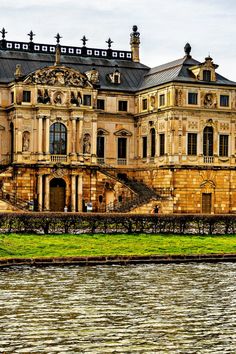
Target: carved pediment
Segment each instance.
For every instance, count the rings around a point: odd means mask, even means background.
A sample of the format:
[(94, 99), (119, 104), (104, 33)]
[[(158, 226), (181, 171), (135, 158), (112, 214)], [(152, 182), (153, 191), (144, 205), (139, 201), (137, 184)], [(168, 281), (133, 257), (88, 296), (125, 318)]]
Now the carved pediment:
[(85, 87), (92, 87), (92, 84), (88, 80), (87, 76), (82, 74), (79, 72), (73, 69), (62, 66), (52, 66), (41, 69), (37, 70), (26, 77), (23, 83), (30, 84), (36, 84), (56, 86), (64, 86)]
[(117, 131), (113, 134), (116, 136), (132, 136), (132, 133), (129, 131), (125, 129), (121, 129)]

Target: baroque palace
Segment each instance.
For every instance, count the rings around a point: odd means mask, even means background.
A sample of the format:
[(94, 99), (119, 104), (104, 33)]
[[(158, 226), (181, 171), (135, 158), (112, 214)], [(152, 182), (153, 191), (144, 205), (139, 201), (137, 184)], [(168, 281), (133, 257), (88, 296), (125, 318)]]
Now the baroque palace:
[(139, 49), (140, 37), (137, 26), (133, 26), (130, 38), (130, 52), (111, 49), (112, 42), (109, 37), (106, 49), (87, 48), (87, 40), (84, 35), (81, 47), (65, 46), (60, 43), (60, 34), (56, 35), (56, 45), (34, 43), (34, 35), (31, 30), (28, 42), (7, 41), (5, 28), (1, 30), (0, 51), (0, 210), (70, 211), (74, 212), (91, 211), (104, 212), (115, 211), (139, 213), (149, 212), (158, 204), (161, 213), (236, 213), (236, 83), (225, 78), (216, 72), (218, 67), (209, 55), (202, 62), (192, 58), (190, 44), (186, 44), (181, 58), (166, 64), (151, 68), (140, 63)]

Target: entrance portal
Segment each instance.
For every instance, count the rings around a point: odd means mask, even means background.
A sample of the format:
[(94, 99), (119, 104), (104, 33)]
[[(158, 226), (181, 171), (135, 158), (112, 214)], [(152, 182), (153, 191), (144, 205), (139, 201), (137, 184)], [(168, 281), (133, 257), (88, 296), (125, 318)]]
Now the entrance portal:
[(212, 201), (212, 194), (210, 193), (202, 193), (202, 213), (211, 213)]
[(65, 194), (66, 188), (66, 184), (64, 180), (59, 178), (55, 178), (50, 181), (50, 210), (53, 211), (64, 211), (65, 203), (65, 198), (66, 192)]

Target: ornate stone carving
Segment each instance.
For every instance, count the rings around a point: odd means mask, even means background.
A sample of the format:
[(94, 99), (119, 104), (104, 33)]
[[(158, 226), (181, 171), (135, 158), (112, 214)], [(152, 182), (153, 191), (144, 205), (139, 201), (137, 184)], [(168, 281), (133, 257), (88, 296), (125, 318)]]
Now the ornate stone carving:
[(196, 121), (189, 121), (188, 124), (188, 129), (198, 129), (198, 122)]
[(29, 151), (30, 143), (30, 133), (28, 131), (24, 131), (22, 137), (22, 151), (25, 152)]
[(182, 106), (183, 104), (183, 93), (181, 89), (176, 89), (175, 92), (175, 105), (178, 106)]
[(99, 73), (96, 69), (92, 69), (92, 70), (85, 72), (86, 75), (89, 81), (93, 84), (97, 84), (99, 81)]
[(217, 104), (217, 98), (215, 93), (208, 93), (204, 94), (203, 92), (202, 97), (202, 105), (206, 108), (216, 108)]
[(47, 67), (36, 71), (28, 76), (24, 81), (27, 84), (40, 84), (60, 86), (64, 86), (85, 87), (92, 87), (92, 84), (88, 80), (87, 76), (84, 75), (77, 71), (73, 69), (61, 66), (59, 67), (51, 66), (53, 67)]
[(91, 141), (90, 143), (91, 138), (90, 134), (86, 133), (85, 135), (84, 133), (83, 144), (83, 153), (86, 154), (90, 154), (91, 152)]

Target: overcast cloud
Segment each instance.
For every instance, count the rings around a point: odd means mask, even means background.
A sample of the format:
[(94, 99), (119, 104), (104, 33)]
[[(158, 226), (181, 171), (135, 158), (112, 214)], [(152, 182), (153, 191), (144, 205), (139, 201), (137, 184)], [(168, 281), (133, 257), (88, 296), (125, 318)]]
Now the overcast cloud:
[(61, 44), (81, 46), (81, 39), (84, 34), (89, 38), (88, 47), (107, 48), (105, 41), (110, 37), (114, 41), (113, 48), (118, 49), (129, 50), (129, 36), (133, 25), (137, 23), (141, 36), (141, 43), (140, 56), (143, 63), (150, 66), (156, 66), (178, 58), (184, 55), (183, 48), (187, 41), (192, 45), (192, 56), (201, 62), (209, 53), (213, 58), (215, 63), (219, 65), (218, 72), (230, 79), (236, 81), (236, 67), (235, 63), (236, 53), (236, 47), (234, 42), (236, 37), (236, 0), (169, 0), (165, 3), (161, 0), (90, 0), (86, 1), (72, 0), (0, 0), (0, 28), (5, 27), (8, 32), (7, 39), (11, 40), (28, 41), (27, 33), (32, 30), (36, 33), (35, 42), (55, 43), (54, 37), (58, 31), (63, 37)]

